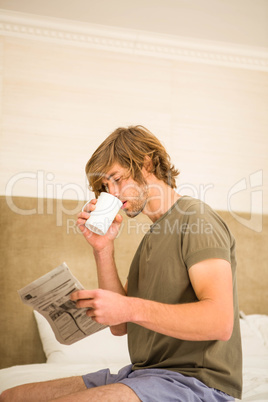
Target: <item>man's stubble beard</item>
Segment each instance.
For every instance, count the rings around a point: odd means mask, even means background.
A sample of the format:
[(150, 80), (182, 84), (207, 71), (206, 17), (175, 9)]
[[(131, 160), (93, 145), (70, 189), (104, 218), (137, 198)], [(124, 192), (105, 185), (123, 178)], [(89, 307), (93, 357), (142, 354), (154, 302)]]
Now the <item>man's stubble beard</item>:
[(126, 215), (130, 218), (133, 218), (137, 216), (143, 211), (146, 206), (148, 199), (148, 195), (149, 193), (147, 184), (145, 184), (142, 190), (142, 196), (137, 199), (133, 199), (133, 202), (129, 201), (131, 206), (132, 207), (130, 211), (126, 210), (125, 211)]

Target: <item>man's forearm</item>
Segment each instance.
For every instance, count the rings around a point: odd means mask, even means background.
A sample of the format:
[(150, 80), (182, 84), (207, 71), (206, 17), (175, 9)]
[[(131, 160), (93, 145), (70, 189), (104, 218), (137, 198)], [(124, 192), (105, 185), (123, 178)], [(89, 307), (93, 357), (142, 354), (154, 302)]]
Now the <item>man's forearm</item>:
[(193, 303), (174, 305), (165, 304), (137, 298), (129, 298), (128, 303), (130, 314), (130, 321), (156, 332), (169, 336), (184, 340), (196, 341), (215, 340), (228, 340), (232, 333), (233, 317), (230, 313), (229, 317), (224, 310), (224, 306), (217, 306), (212, 301), (206, 300)]
[(94, 249), (94, 255), (97, 267), (97, 271), (99, 287), (103, 289), (110, 290), (117, 293), (124, 295), (126, 294), (119, 277), (118, 274), (114, 258), (114, 248), (110, 246), (100, 251), (96, 252)]
[[(114, 258), (114, 248), (108, 248), (98, 252), (94, 251), (94, 255), (97, 267), (97, 270), (99, 287), (103, 289), (110, 290), (123, 295), (126, 295), (126, 293), (119, 278)], [(125, 323), (114, 326), (110, 326), (111, 333), (116, 336), (121, 336), (127, 334), (127, 327)]]

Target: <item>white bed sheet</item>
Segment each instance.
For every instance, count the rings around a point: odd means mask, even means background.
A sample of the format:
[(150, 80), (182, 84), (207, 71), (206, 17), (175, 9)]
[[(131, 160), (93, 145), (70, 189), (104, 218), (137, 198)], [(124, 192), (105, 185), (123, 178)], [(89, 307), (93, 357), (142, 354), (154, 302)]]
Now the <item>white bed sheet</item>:
[[(243, 352), (243, 380), (244, 381), (242, 402), (268, 402), (268, 316), (253, 315), (251, 316), (245, 316), (241, 321), (241, 328)], [(0, 392), (8, 388), (25, 383), (34, 382), (85, 374), (105, 368), (102, 363), (84, 364), (66, 364), (66, 362), (62, 364), (58, 363), (48, 363), (20, 366), (16, 366), (0, 370)], [(115, 373), (123, 366), (121, 362), (108, 364), (111, 372)], [(129, 364), (127, 358), (125, 364)]]

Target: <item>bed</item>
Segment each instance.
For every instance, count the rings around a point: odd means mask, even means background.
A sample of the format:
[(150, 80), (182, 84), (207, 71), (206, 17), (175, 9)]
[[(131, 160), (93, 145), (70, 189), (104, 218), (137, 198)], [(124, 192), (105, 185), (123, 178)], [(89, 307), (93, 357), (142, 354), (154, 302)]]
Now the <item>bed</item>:
[[(128, 354), (126, 337), (115, 337), (106, 329), (70, 346), (65, 346), (58, 343), (50, 327), (42, 316), (21, 303), (16, 291), (38, 277), (66, 261), (74, 274), (86, 288), (95, 288), (97, 284), (93, 254), (74, 225), (75, 217), (84, 202), (68, 201), (44, 201), (41, 209), (38, 199), (14, 197), (11, 201), (1, 196), (0, 201), (2, 227), (6, 228), (1, 234), (1, 294), (0, 365), (0, 391), (20, 384), (82, 374), (108, 367), (113, 372), (130, 363)], [(268, 220), (265, 215), (262, 219), (262, 232), (255, 232), (226, 212), (220, 212), (237, 239), (238, 285), (243, 355), (243, 401), (268, 401), (268, 305), (267, 300), (268, 278), (266, 253)], [(130, 262), (138, 244), (149, 224), (145, 217), (141, 216), (131, 221), (124, 219), (122, 231), (116, 241), (116, 257), (119, 274), (124, 283)], [(26, 211), (37, 211), (31, 214)], [(38, 214), (38, 208), (43, 212)]]
[[(111, 335), (108, 328), (70, 346), (61, 345), (56, 339), (49, 325), (43, 317), (39, 314), (35, 312), (35, 316), (44, 351), (47, 359), (46, 363), (25, 365), (19, 365), (0, 370), (0, 392), (8, 388), (21, 384), (83, 374), (99, 370), (108, 367), (110, 371), (115, 373), (122, 367), (130, 363), (127, 346), (126, 336), (120, 337), (115, 337)], [(244, 382), (243, 401), (268, 401), (268, 315), (246, 315), (241, 312), (241, 317), (240, 321), (241, 325), (243, 356), (243, 372)]]

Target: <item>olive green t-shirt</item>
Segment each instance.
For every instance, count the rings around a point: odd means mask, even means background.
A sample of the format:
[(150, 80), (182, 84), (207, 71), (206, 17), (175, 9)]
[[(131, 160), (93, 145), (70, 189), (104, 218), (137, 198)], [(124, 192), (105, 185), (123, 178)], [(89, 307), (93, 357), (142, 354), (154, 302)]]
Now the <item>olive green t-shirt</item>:
[(128, 340), (130, 356), (133, 366), (133, 370), (148, 368), (160, 368), (175, 371), (187, 376), (195, 377), (210, 387), (220, 390), (236, 398), (241, 398), (242, 382), (242, 358), (237, 295), (236, 276), (235, 241), (228, 228), (219, 215), (206, 204), (196, 199), (184, 195), (157, 221), (153, 224), (142, 240), (131, 264), (128, 280), (128, 296), (141, 298), (169, 304), (175, 304), (196, 302), (197, 298), (190, 282), (188, 272), (191, 266), (203, 260), (211, 258), (219, 258), (231, 262), (233, 281), (234, 323), (232, 337), (227, 341), (186, 341), (163, 335), (133, 323), (128, 323)]

